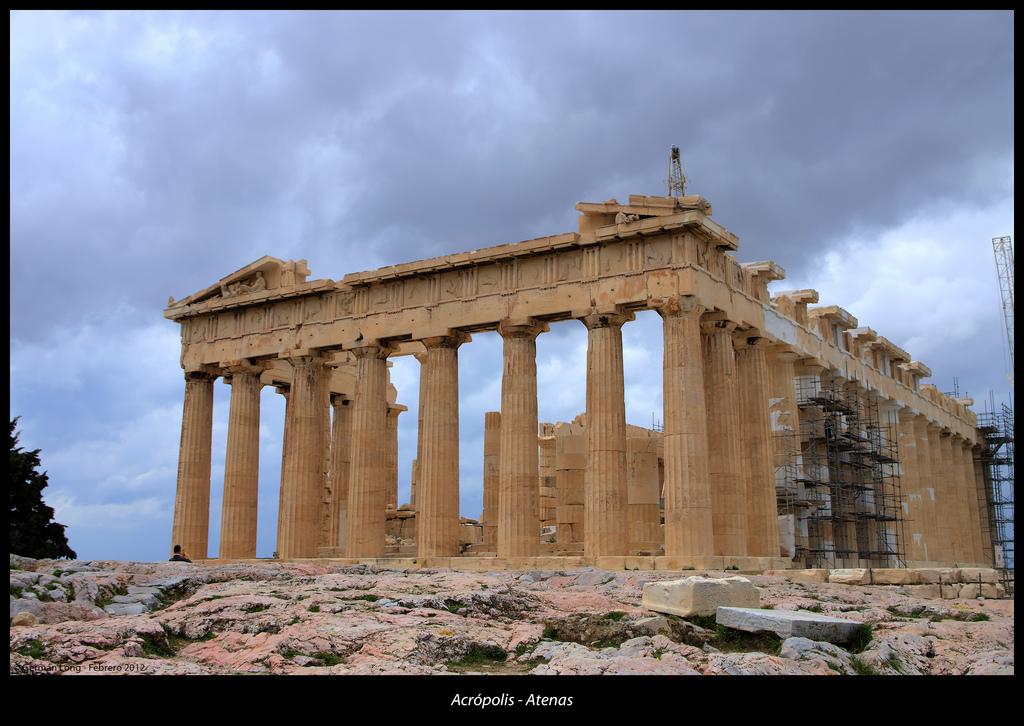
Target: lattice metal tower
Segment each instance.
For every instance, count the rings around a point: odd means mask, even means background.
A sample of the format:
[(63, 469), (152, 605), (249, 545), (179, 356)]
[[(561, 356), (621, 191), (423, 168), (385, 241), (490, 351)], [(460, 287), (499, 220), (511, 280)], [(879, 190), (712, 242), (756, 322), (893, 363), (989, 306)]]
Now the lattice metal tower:
[(681, 161), (679, 148), (676, 146), (672, 146), (670, 155), (668, 184), (669, 188), (669, 196), (678, 197), (682, 197), (685, 193), (685, 188), (686, 178), (683, 172)]
[(1012, 381), (1014, 362), (1014, 334), (1013, 313), (1014, 309), (1013, 294), (1013, 282), (1014, 262), (1012, 240), (1010, 236), (992, 238), (998, 279), (999, 283), (1004, 320), (1009, 348)]

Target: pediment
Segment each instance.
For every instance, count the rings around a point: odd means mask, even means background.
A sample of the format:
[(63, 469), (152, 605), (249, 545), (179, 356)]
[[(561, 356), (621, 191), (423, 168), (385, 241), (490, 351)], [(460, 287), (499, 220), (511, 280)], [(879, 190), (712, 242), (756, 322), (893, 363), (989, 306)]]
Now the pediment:
[(168, 300), (168, 307), (202, 303), (283, 288), (292, 287), (305, 281), (309, 271), (306, 260), (283, 260), (270, 256), (263, 256), (257, 260), (222, 278), (217, 282), (181, 300)]

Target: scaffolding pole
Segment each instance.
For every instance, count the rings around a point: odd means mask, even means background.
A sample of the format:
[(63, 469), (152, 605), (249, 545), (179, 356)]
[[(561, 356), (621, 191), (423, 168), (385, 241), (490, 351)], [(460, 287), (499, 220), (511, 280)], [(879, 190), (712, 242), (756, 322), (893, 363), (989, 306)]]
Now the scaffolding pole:
[(1014, 500), (1013, 409), (1002, 403), (1000, 411), (988, 411), (978, 414), (978, 429), (984, 435), (983, 444), (976, 452), (976, 461), (980, 464), (983, 486), (979, 498), (979, 503), (987, 514), (983, 519), (983, 526), (987, 525), (987, 538), (991, 545), (991, 557), (994, 568), (998, 570), (1007, 595), (1012, 597), (1014, 581)]

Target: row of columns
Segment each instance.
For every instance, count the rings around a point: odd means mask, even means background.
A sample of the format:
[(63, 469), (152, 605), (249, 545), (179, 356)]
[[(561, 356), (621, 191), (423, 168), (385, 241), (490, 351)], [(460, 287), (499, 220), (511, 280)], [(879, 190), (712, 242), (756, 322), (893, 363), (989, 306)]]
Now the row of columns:
[[(705, 309), (691, 296), (663, 299), (656, 308), (664, 320), (664, 553), (671, 558), (722, 555), (778, 556), (778, 538), (770, 399), (780, 384), (792, 388), (795, 355), (767, 355), (763, 339), (737, 334), (735, 323)], [(329, 394), (327, 360), (319, 353), (306, 351), (290, 359), (295, 373), (288, 395), (282, 465), (278, 552), (282, 558), (315, 556), (319, 546), (344, 546), (347, 557), (368, 558), (384, 556), (385, 509), (397, 507), (397, 412), (390, 412), (387, 400), (387, 346), (369, 345), (351, 350), (357, 360), (353, 401)], [(501, 413), (485, 421), (484, 544), (495, 546), (499, 557), (527, 557), (539, 554), (536, 340), (547, 324), (527, 320), (502, 322), (497, 330), (503, 339)], [(580, 316), (588, 331), (587, 380), (587, 460), (584, 478), (584, 553), (588, 558), (629, 553), (626, 434), (621, 326), (633, 316), (610, 311)], [(459, 550), (458, 347), (469, 338), (459, 333), (423, 339), (416, 476), (417, 535), (419, 556), (452, 556)], [(922, 540), (922, 559), (980, 559), (983, 543), (974, 486), (973, 460), (964, 444), (925, 426), (918, 419), (900, 427), (901, 445), (914, 451), (905, 464), (922, 483), (911, 506), (920, 510), (922, 524), (934, 523), (935, 537)], [(221, 557), (254, 557), (259, 425), (259, 369), (239, 365), (228, 370), (232, 387), (222, 520)], [(205, 557), (208, 526), (213, 376), (201, 373), (187, 374), (173, 539), (189, 551)], [(330, 492), (324, 535), (321, 520), (325, 485)], [(941, 452), (941, 470), (954, 476), (937, 476), (935, 452)], [(799, 414), (795, 409), (780, 412), (795, 421)]]

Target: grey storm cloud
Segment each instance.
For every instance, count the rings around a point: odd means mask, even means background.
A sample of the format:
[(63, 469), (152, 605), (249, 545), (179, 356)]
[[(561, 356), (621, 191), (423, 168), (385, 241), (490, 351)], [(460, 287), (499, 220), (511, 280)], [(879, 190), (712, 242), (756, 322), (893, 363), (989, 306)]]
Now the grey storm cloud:
[[(985, 208), (1012, 197), (1013, 31), (1009, 12), (113, 12), (35, 13), (11, 13), (11, 275), (12, 413), (66, 460), (103, 426), (139, 426), (139, 401), (167, 413), (143, 424), (174, 433), (181, 395), (174, 326), (160, 318), (168, 294), (181, 299), (264, 254), (308, 260), (314, 278), (341, 278), (345, 273), (576, 229), (575, 202), (664, 192), (669, 146), (680, 145), (691, 191), (709, 198), (716, 219), (741, 237), (740, 260), (775, 259), (794, 280), (811, 279), (826, 252), (841, 250), (852, 235), (869, 240), (933, 210)], [(479, 439), (494, 371), (463, 368), (465, 403), (464, 441)], [(136, 482), (147, 512), (173, 494), (173, 439), (151, 490)], [(554, 326), (550, 334), (571, 343), (585, 339), (570, 326)], [(501, 353), (493, 343), (476, 360), (490, 367)], [(281, 423), (266, 415), (267, 441), (277, 438)], [(401, 429), (406, 439), (416, 416), (406, 414)], [(76, 485), (83, 503), (91, 489), (85, 480)], [(416, 365), (393, 373), (414, 380)], [(884, 321), (867, 322), (885, 335)]]

